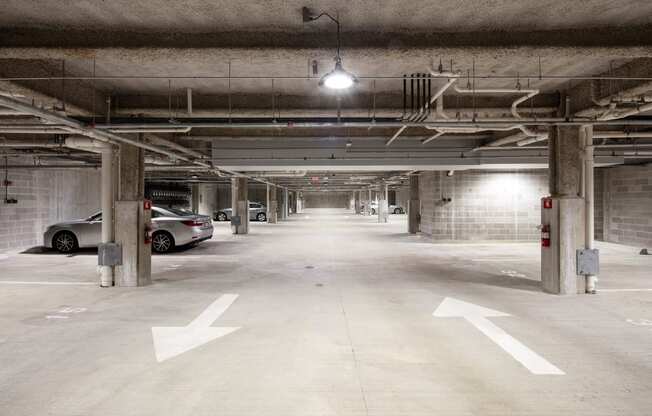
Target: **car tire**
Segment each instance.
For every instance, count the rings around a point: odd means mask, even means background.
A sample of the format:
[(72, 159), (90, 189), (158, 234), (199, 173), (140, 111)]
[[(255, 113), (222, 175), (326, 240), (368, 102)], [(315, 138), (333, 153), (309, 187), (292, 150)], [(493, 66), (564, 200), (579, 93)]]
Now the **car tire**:
[(256, 220), (260, 222), (265, 222), (266, 220), (266, 214), (261, 212), (256, 215)]
[(164, 231), (160, 231), (153, 234), (152, 240), (152, 250), (157, 253), (165, 253), (170, 251), (174, 249), (175, 245), (174, 239), (170, 233)]
[(394, 214), (402, 214), (402, 209), (400, 208), (395, 208), (394, 210)]
[(220, 212), (215, 216), (215, 220), (218, 221), (227, 221), (227, 217), (226, 213), (222, 212)]
[(374, 215), (376, 215), (376, 210), (372, 208), (371, 210), (371, 214)]
[(61, 253), (67, 254), (75, 251), (79, 248), (77, 239), (75, 235), (71, 232), (67, 231), (61, 231), (54, 235), (52, 242), (52, 246)]

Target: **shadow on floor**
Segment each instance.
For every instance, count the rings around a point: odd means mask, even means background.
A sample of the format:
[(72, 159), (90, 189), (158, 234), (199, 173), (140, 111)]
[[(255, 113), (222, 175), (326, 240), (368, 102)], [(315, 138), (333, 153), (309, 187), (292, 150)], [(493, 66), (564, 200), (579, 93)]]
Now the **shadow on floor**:
[(93, 247), (89, 248), (81, 248), (76, 251), (72, 253), (61, 253), (54, 249), (47, 248), (42, 246), (37, 246), (26, 249), (18, 254), (28, 254), (51, 255), (55, 255), (66, 256), (71, 257), (79, 255), (97, 255), (97, 248)]
[(425, 264), (410, 268), (415, 269), (422, 275), (431, 276), (436, 279), (498, 287), (505, 288), (538, 292), (542, 291), (541, 281), (517, 276), (507, 275), (473, 269), (463, 266), (456, 266), (454, 261), (445, 266), (433, 264)]

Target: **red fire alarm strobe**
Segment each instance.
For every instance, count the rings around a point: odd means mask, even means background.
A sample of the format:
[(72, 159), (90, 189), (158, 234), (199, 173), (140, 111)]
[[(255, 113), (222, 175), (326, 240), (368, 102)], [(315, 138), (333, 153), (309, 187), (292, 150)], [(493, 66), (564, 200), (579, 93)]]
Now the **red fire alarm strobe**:
[(553, 206), (552, 199), (551, 197), (546, 197), (542, 199), (542, 203), (543, 209), (552, 209)]
[(152, 201), (150, 200), (145, 199), (144, 202), (144, 210), (151, 210), (152, 206)]

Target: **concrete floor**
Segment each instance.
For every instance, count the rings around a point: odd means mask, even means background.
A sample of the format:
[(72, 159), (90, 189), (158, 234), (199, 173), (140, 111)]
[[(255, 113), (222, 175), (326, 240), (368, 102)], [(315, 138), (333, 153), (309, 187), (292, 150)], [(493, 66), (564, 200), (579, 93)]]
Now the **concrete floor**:
[[(0, 415), (240, 415), (554, 415), (649, 415), (652, 402), (652, 291), (617, 291), (652, 288), (652, 256), (639, 256), (634, 248), (600, 243), (603, 255), (601, 293), (595, 296), (559, 297), (541, 293), (538, 282), (538, 244), (432, 244), (425, 239), (405, 234), (405, 216), (390, 216), (390, 224), (378, 224), (375, 217), (361, 217), (334, 210), (319, 210), (296, 216), (276, 225), (252, 223), (250, 236), (231, 236), (227, 224), (217, 224), (215, 238), (195, 248), (153, 258), (153, 287), (100, 289), (94, 283), (96, 256), (93, 250), (71, 257), (54, 254), (8, 254), (0, 259)], [(488, 319), (563, 371), (566, 375), (534, 375), (463, 318), (434, 318), (432, 313), (446, 296), (512, 314)], [(235, 332), (160, 363), (155, 359), (151, 326), (185, 326), (225, 292), (240, 295), (213, 326), (242, 327)], [(61, 285), (28, 284), (12, 282), (68, 282)]]

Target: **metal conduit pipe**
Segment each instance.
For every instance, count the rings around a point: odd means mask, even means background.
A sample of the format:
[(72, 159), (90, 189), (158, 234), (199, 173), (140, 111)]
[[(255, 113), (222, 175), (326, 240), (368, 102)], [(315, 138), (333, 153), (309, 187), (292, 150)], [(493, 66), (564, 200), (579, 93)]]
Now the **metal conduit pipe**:
[(261, 177), (277, 177), (281, 178), (286, 177), (305, 177), (307, 174), (307, 170), (302, 170), (304, 171), (288, 172), (265, 172), (257, 174), (254, 176)]
[(61, 148), (63, 145), (56, 143), (52, 142), (40, 141), (31, 141), (27, 142), (23, 141), (8, 141), (2, 140), (4, 141), (0, 141), (0, 148), (31, 148), (35, 147), (48, 148)]
[[(593, 132), (593, 138), (605, 139), (632, 138), (652, 138), (652, 132), (622, 132), (620, 131), (616, 132), (612, 131), (610, 132)], [(524, 146), (541, 141), (547, 140), (548, 138), (547, 134), (536, 137), (533, 137), (526, 139), (518, 141), (517, 144), (519, 146)], [(609, 146), (613, 147), (619, 145), (600, 145), (600, 147), (605, 147)], [(629, 145), (621, 145), (624, 146), (631, 146)]]
[[(585, 201), (585, 247), (588, 249), (594, 249), (594, 150), (592, 130), (592, 126), (586, 126), (581, 129), (581, 133), (584, 144), (585, 153), (584, 154), (583, 186), (583, 190)], [(594, 275), (585, 275), (586, 293), (595, 293), (598, 277)]]
[(538, 94), (541, 92), (537, 89), (463, 89), (455, 86), (455, 91), (461, 94), (526, 94), (521, 97), (516, 99), (512, 104), (510, 108), (512, 115), (516, 118), (521, 118), (517, 110), (517, 106)]
[(64, 130), (60, 128), (50, 128), (44, 125), (44, 128), (0, 128), (0, 134), (49, 134), (47, 135), (56, 134), (66, 134), (68, 130)]
[(386, 141), (385, 146), (390, 146), (398, 137), (407, 127), (406, 125), (402, 125), (390, 139)]
[[(224, 120), (212, 122), (187, 122), (179, 121), (177, 124), (194, 128), (231, 129), (272, 128), (278, 129), (287, 128), (311, 128), (334, 127), (344, 128), (351, 127), (400, 127), (404, 125), (411, 127), (428, 127), (432, 128), (453, 126), (460, 127), (484, 127), (488, 129), (517, 125), (534, 126), (544, 126), (559, 125), (566, 126), (591, 124), (595, 125), (636, 126), (652, 126), (652, 120), (597, 120), (587, 117), (580, 118), (576, 117), (567, 118), (563, 117), (538, 117), (536, 118), (489, 118), (483, 119), (475, 118), (434, 120), (419, 122), (408, 122), (389, 120), (339, 121), (304, 121), (300, 120), (282, 121), (257, 121), (251, 122), (234, 120), (230, 123)], [(163, 123), (152, 122), (154, 123), (134, 123), (130, 126), (148, 128), (168, 125)], [(93, 129), (102, 131), (108, 129), (113, 128), (116, 124), (97, 124)]]
[(17, 100), (4, 96), (0, 96), (0, 105), (12, 108), (18, 111), (30, 112), (33, 115), (49, 122), (59, 124), (77, 133), (103, 142), (112, 143), (122, 143), (131, 145), (175, 158), (192, 162), (189, 158), (186, 158), (172, 152), (128, 138), (117, 135), (109, 132), (86, 126), (75, 120), (50, 111), (37, 108)]

